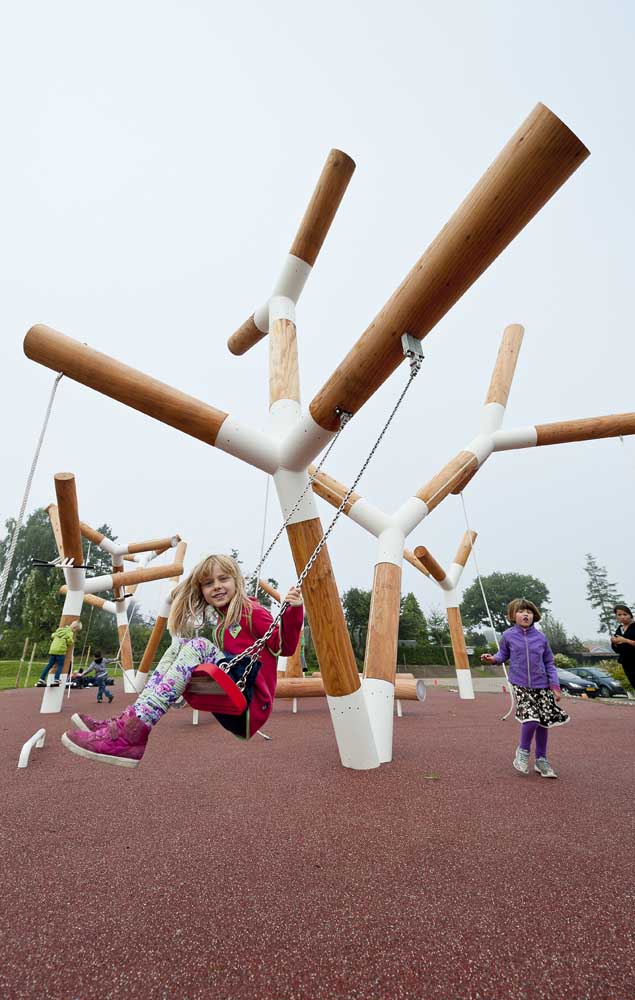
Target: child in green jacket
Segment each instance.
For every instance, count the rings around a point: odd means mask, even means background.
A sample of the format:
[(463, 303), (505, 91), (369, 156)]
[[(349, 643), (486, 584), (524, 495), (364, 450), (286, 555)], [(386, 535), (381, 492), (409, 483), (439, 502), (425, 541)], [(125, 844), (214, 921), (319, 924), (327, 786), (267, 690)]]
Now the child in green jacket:
[(52, 640), (49, 650), (49, 660), (35, 686), (42, 687), (46, 686), (48, 673), (52, 667), (56, 667), (53, 686), (59, 686), (60, 679), (67, 651), (74, 644), (76, 633), (82, 628), (81, 621), (74, 621), (69, 625), (58, 628), (51, 636)]

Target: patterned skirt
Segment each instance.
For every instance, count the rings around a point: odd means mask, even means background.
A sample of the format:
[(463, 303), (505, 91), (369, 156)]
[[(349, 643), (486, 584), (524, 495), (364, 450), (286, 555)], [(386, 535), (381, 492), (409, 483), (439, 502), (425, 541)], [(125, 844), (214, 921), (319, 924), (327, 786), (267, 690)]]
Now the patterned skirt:
[(563, 725), (570, 721), (570, 716), (560, 708), (554, 697), (554, 693), (549, 689), (540, 689), (523, 687), (512, 685), (516, 701), (516, 721), (522, 723), (531, 721), (538, 722), (541, 727), (548, 728)]

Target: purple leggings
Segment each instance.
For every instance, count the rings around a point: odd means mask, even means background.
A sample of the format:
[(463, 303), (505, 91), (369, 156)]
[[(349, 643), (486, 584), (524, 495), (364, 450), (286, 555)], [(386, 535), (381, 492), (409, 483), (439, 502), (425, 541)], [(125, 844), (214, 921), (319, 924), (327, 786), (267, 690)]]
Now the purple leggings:
[(532, 739), (535, 733), (535, 752), (536, 758), (546, 758), (548, 735), (548, 729), (542, 726), (537, 722), (531, 721), (521, 723), (520, 747), (528, 752), (530, 751)]

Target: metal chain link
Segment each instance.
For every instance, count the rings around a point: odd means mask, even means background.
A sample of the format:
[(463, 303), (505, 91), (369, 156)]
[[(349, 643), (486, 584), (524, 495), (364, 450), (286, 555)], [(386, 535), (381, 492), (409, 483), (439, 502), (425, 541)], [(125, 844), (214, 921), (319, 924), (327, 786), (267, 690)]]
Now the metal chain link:
[[(354, 481), (344, 497), (329, 526), (322, 536), (295, 584), (295, 588), (300, 588), (311, 569), (351, 496), (375, 453), (412, 383), (421, 368), (422, 357), (410, 357), (410, 374), (407, 382), (385, 424)], [(233, 665), (248, 655), (250, 660), (245, 667), (242, 677), (237, 683), (239, 690), (243, 691), (250, 671), (257, 654), (264, 646), (275, 630), (289, 606), (289, 602), (283, 601), (278, 614), (274, 619), (264, 635), (246, 649), (226, 663), (218, 666), (228, 674)], [(340, 415), (340, 420), (347, 418), (341, 425), (337, 434), (304, 491), (302, 497), (315, 478), (339, 435), (351, 416), (343, 411)], [(299, 505), (299, 500), (294, 509)]]

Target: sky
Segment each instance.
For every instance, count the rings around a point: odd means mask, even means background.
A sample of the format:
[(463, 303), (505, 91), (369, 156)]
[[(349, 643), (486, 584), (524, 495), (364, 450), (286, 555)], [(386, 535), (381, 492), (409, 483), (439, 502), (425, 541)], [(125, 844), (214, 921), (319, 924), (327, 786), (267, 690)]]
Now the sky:
[[(358, 166), (299, 304), (297, 317), (303, 402), (306, 406), (537, 102), (544, 102), (580, 137), (592, 155), (423, 341), (424, 365), (357, 491), (389, 513), (432, 477), (475, 433), (503, 328), (522, 323), (526, 333), (504, 425), (508, 427), (635, 410), (632, 367), (633, 53), (635, 13), (626, 3), (408, 2), (236, 2), (26, 2), (6, 15), (0, 45), (0, 86), (4, 96), (0, 284), (2, 399), (0, 522), (17, 515), (54, 375), (23, 356), (22, 337), (35, 322), (45, 324), (257, 426), (268, 426), (267, 341), (238, 358), (227, 352), (226, 339), (269, 295), (328, 152), (340, 147)], [(122, 541), (180, 533), (188, 543), (187, 569), (209, 552), (239, 549), (246, 571), (258, 564), (263, 533), (270, 541), (282, 521), (273, 489), (265, 512), (266, 476), (237, 460), (65, 378), (59, 388), (27, 510), (54, 501), (53, 473), (75, 472), (81, 518), (94, 525), (108, 522)], [(552, 612), (572, 634), (592, 637), (598, 620), (586, 601), (585, 553), (592, 552), (627, 599), (634, 602), (632, 508), (635, 485), (635, 440), (629, 437), (492, 455), (463, 494), (470, 525), (478, 532), (478, 570), (530, 573), (548, 584)], [(407, 379), (403, 364), (352, 420), (324, 468), (347, 485), (355, 478)], [(342, 516), (328, 542), (339, 589), (371, 587), (376, 541)], [(449, 565), (466, 525), (459, 497), (450, 497), (409, 537), (409, 546), (426, 545), (441, 564)], [(441, 605), (439, 589), (406, 564), (402, 591), (414, 591), (424, 610)], [(287, 587), (296, 579), (284, 536), (263, 570)], [(159, 585), (138, 592), (143, 607), (155, 614)], [(461, 587), (476, 578), (470, 561)], [(333, 511), (318, 501), (324, 524)]]

